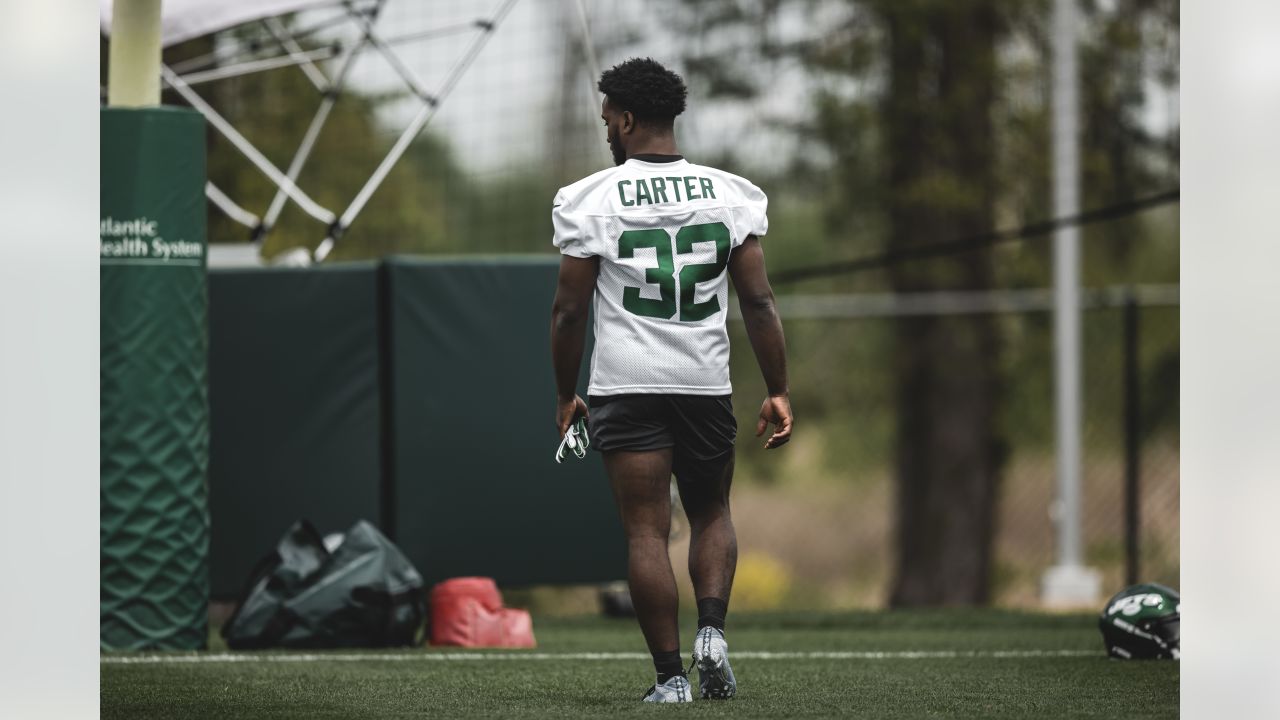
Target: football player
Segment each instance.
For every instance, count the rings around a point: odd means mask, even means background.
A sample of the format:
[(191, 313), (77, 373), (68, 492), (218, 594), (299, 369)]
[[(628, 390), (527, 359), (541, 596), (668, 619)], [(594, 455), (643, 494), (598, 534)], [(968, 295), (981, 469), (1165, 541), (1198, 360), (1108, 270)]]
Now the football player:
[[(738, 555), (729, 502), (736, 424), (730, 400), (729, 343), (726, 329), (728, 281), (732, 279), (748, 336), (768, 389), (756, 425), (757, 438), (774, 425), (764, 447), (779, 448), (792, 434), (783, 331), (766, 274), (760, 238), (767, 232), (766, 194), (742, 177), (687, 161), (678, 151), (673, 121), (685, 108), (687, 90), (681, 78), (653, 60), (636, 58), (604, 71), (599, 81), (607, 140), (616, 165), (560, 189), (553, 202), (554, 243), (562, 255), (551, 326), (551, 343), (557, 390), (556, 421), (561, 438), (579, 417), (587, 416), (590, 446), (602, 454), (628, 542), (628, 580), (638, 619), (657, 672), (657, 681), (643, 699), (650, 702), (686, 702), (694, 699), (681, 662), (677, 617), (678, 592), (668, 554), (671, 478), (673, 473), (691, 529), (689, 568), (700, 618), (692, 649), (702, 698), (730, 698), (737, 688), (728, 660), (724, 624)], [(594, 342), (587, 403), (575, 394), (589, 308), (594, 308)]]

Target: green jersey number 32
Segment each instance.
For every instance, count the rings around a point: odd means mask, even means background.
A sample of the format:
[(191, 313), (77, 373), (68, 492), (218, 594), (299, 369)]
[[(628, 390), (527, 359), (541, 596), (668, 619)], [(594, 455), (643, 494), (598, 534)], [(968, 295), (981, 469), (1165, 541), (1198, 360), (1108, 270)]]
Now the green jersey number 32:
[[(638, 316), (671, 319), (677, 311), (675, 292), (676, 277), (671, 236), (664, 229), (626, 230), (619, 238), (619, 259), (633, 258), (637, 248), (651, 248), (655, 250), (658, 266), (645, 269), (645, 282), (657, 285), (660, 291), (660, 299), (641, 298), (639, 287), (624, 287), (623, 306), (630, 312)], [(696, 242), (715, 242), (715, 262), (683, 266), (678, 275), (680, 289), (679, 320), (686, 322), (698, 322), (720, 311), (719, 299), (714, 295), (704, 302), (694, 302), (696, 284), (717, 278), (726, 268), (730, 247), (730, 232), (723, 222), (714, 222), (682, 226), (676, 234), (674, 244), (675, 254), (691, 253)]]

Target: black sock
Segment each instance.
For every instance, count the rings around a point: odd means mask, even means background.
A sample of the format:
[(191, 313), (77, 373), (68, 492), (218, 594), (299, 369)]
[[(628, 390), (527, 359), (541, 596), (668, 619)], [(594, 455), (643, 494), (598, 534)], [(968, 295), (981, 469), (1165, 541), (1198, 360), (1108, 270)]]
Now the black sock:
[(661, 684), (675, 676), (684, 674), (684, 670), (681, 662), (681, 657), (678, 649), (671, 651), (652, 653), (655, 668), (657, 672), (657, 684)]
[(698, 622), (699, 630), (708, 626), (718, 629), (723, 633), (725, 626), (725, 617), (727, 613), (727, 601), (712, 597), (697, 599), (697, 606), (699, 615)]

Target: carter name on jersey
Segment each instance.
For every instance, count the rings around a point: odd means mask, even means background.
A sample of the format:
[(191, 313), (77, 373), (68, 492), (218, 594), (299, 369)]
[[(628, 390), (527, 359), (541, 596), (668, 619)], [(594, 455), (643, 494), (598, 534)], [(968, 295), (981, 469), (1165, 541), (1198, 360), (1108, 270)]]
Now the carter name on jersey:
[(704, 199), (716, 199), (714, 184), (710, 178), (697, 176), (666, 176), (658, 177), (619, 180), (617, 184), (618, 193), (622, 206), (630, 207), (648, 204), (664, 204), (672, 202), (683, 202)]

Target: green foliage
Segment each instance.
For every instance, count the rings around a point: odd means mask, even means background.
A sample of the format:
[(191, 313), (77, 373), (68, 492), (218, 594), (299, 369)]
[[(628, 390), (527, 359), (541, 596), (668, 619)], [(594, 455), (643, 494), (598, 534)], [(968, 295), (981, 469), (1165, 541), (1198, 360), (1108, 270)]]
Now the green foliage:
[[(765, 245), (772, 271), (876, 254), (887, 247), (889, 198), (886, 134), (881, 110), (888, 79), (888, 23), (891, 15), (902, 33), (943, 22), (956, 5), (939, 0), (778, 0), (762, 3), (733, 0), (671, 0), (669, 4), (682, 28), (701, 37), (685, 58), (693, 91), (741, 101), (743, 113), (765, 106), (781, 72), (812, 87), (810, 107), (783, 127), (801, 142), (801, 151), (775, 175), (750, 166), (750, 153), (729, 162), (771, 194), (771, 230)], [(1172, 0), (1122, 0), (1114, 4), (1084, 3), (1081, 19), (1082, 208), (1097, 208), (1170, 189), (1178, 185), (1177, 125), (1166, 131), (1148, 120), (1158, 91), (1177, 90), (1178, 8)], [(802, 431), (826, 434), (833, 476), (846, 475), (891, 458), (860, 439), (886, 444), (892, 436), (895, 399), (887, 389), (892, 368), (890, 320), (787, 322), (790, 367)], [(997, 91), (990, 123), (995, 149), (996, 227), (1013, 227), (1051, 217), (1050, 1), (993, 3), (1003, 35), (996, 55)], [(1048, 312), (1001, 316), (1001, 366), (1007, 389), (1001, 408), (1001, 432), (1013, 448), (1039, 450), (1052, 446), (1052, 318)], [(1086, 286), (1178, 282), (1177, 208), (1166, 208), (1082, 229), (1083, 281)], [(1109, 451), (1120, 443), (1120, 311), (1086, 311), (1086, 419), (1090, 441)], [(1141, 358), (1145, 435), (1177, 430), (1177, 310), (1143, 310)], [(993, 288), (1047, 288), (1052, 282), (1051, 239), (1045, 237), (990, 250)], [(911, 191), (913, 204), (946, 212), (971, 203), (968, 179), (927, 174)], [(868, 292), (888, 289), (888, 272), (869, 271), (778, 288), (781, 293)], [(954, 277), (955, 259), (917, 261), (918, 272), (959, 289), (979, 289)], [(769, 32), (778, 17), (813, 17), (804, 33)], [(742, 389), (754, 374), (749, 353), (735, 354), (734, 378)], [(741, 466), (762, 478), (770, 475), (747, 449)], [(929, 108), (937, 88), (921, 87), (918, 108)], [(966, 233), (954, 226), (930, 241), (948, 240)]]
[[(692, 158), (748, 176), (770, 194), (771, 231), (764, 241), (771, 271), (875, 254), (888, 246), (886, 129), (878, 112), (887, 80), (888, 47), (884, 14), (901, 0), (665, 0), (672, 27), (699, 40), (684, 46), (693, 113), (711, 103), (763, 115), (768, 126), (799, 143), (779, 169), (757, 167), (751, 146), (720, 156), (685, 148)], [(1172, 0), (1121, 0), (1115, 3), (1083, 2), (1080, 62), (1082, 80), (1083, 206), (1089, 209), (1167, 189), (1178, 182), (1178, 130), (1164, 133), (1147, 122), (1154, 90), (1178, 87), (1178, 7)], [(559, 185), (576, 178), (553, 177), (553, 163), (479, 177), (460, 166), (458, 150), (429, 128), (410, 148), (334, 251), (337, 259), (375, 258), (388, 253), (548, 252), (548, 200)], [(791, 374), (804, 432), (827, 434), (825, 464), (833, 472), (888, 462), (893, 423), (891, 320), (788, 322)], [(1050, 217), (1049, 0), (995, 2), (1005, 36), (996, 54), (998, 91), (991, 119), (998, 191), (994, 225), (1009, 227)], [(299, 182), (321, 204), (340, 213), (388, 149), (398, 129), (383, 127), (378, 111), (388, 103), (413, 99), (343, 93)], [(278, 167), (286, 168), (321, 95), (295, 67), (199, 87)], [(1000, 425), (1012, 446), (1042, 449), (1052, 441), (1052, 323), (1048, 313), (1001, 317), (1001, 370), (1008, 384)], [(1082, 230), (1085, 285), (1178, 282), (1178, 212), (1170, 207)], [(1177, 431), (1178, 311), (1145, 310), (1142, 346), (1146, 432)], [(1119, 320), (1112, 310), (1087, 312), (1086, 408), (1092, 436), (1108, 443), (1118, 438)], [(252, 165), (211, 129), (209, 163), (211, 179), (245, 208), (262, 215), (276, 190)], [(1051, 281), (1050, 241), (1044, 238), (990, 250), (994, 288), (1047, 287)], [(264, 247), (267, 255), (320, 242), (326, 228), (289, 203)], [(888, 272), (871, 271), (776, 288), (780, 293), (883, 292), (890, 288)], [(790, 115), (774, 118), (767, 102), (782, 68), (812, 89), (808, 105)], [(968, 191), (963, 178), (932, 177), (918, 185), (919, 203), (944, 208), (963, 205)], [(734, 377), (741, 397), (754, 397), (758, 375), (744, 337), (735, 329)], [(215, 242), (244, 241), (250, 232), (210, 208), (210, 239)], [(922, 24), (946, 10), (944, 0), (915, 0), (903, 11)], [(207, 37), (165, 51), (169, 62), (208, 52), (214, 45)], [(742, 466), (746, 476), (767, 477), (766, 464), (745, 448)], [(951, 259), (920, 262), (924, 274), (947, 275)], [(236, 31), (257, 38), (258, 28)], [(744, 418), (756, 408), (739, 407)]]

